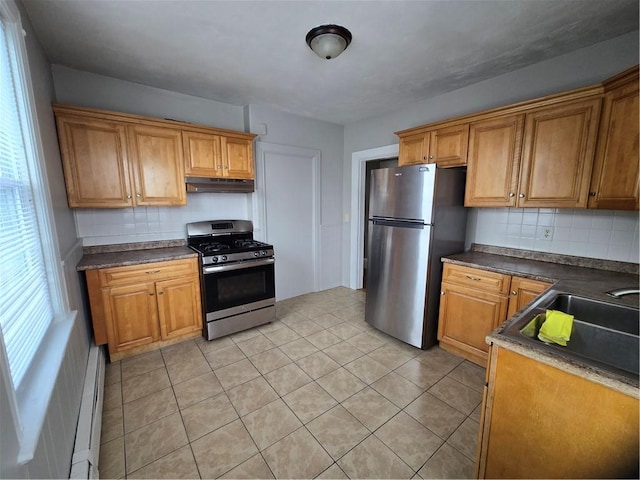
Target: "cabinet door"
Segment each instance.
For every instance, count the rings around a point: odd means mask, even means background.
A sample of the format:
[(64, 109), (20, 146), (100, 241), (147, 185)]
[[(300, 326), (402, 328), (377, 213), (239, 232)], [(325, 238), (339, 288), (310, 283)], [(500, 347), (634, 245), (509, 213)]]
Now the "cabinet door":
[(495, 347), (497, 351), (497, 360), (491, 366), (487, 411), (491, 415), (485, 415), (480, 446), (478, 478), (637, 478), (639, 459), (639, 400), (633, 396), (505, 349)]
[(110, 354), (154, 342), (159, 339), (155, 288), (153, 283), (147, 283), (103, 289), (102, 293), (109, 349)]
[(514, 115), (495, 119), (491, 119), (472, 123), (470, 127), (467, 175), (465, 194), (465, 206), (474, 207), (515, 207), (524, 124), (524, 115)]
[(223, 176), (236, 179), (254, 179), (253, 145), (251, 140), (241, 139), (230, 137), (222, 137), (222, 143), (224, 163), (223, 164)]
[(464, 124), (445, 128), (438, 129), (431, 132), (429, 159), (429, 164), (434, 162), (440, 167), (445, 167), (462, 166), (467, 165), (467, 155), (469, 135), (469, 124)]
[(398, 166), (421, 164), (430, 163), (434, 163), (434, 160), (429, 160), (428, 156), (429, 154), (430, 132), (429, 132), (412, 135), (410, 135), (400, 138), (399, 150)]
[(69, 207), (85, 207), (96, 208), (125, 207), (133, 205), (130, 184), (130, 174), (127, 154), (126, 127), (116, 122), (103, 121), (65, 115), (56, 116)]
[(591, 184), (588, 208), (621, 209), (633, 210), (639, 207), (639, 115), (638, 69), (633, 72), (634, 79), (605, 94), (604, 109), (599, 133), (598, 146)]
[(222, 144), (221, 137), (217, 135), (199, 133), (195, 132), (183, 131), (183, 138), (185, 161), (185, 175), (190, 176), (195, 176), (213, 178), (223, 176), (223, 165)]
[(586, 208), (589, 184), (593, 162), (595, 142), (600, 110), (601, 98), (590, 100), (567, 103), (534, 111), (526, 115), (522, 167), (519, 186), (518, 207)]
[(129, 130), (135, 191), (135, 204), (143, 206), (186, 205), (186, 191), (184, 177), (184, 166), (181, 131), (175, 129), (142, 125), (129, 126)]
[(157, 282), (156, 287), (161, 338), (165, 340), (203, 329), (201, 310), (199, 280), (198, 276), (185, 277)]
[(508, 307), (507, 318), (512, 316), (534, 300), (545, 290), (552, 284), (548, 283), (524, 278), (513, 276), (511, 282), (511, 289)]
[(506, 319), (508, 297), (488, 293), (466, 287), (443, 283), (441, 293), (438, 332), (438, 338), (442, 346), (449, 346), (463, 354), (470, 360), (485, 367), (489, 345), (484, 341), (487, 334)]

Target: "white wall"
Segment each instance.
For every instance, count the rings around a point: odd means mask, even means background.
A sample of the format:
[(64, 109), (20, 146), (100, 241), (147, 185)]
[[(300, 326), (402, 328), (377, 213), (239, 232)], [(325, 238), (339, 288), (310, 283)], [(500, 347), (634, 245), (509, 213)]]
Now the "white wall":
[(5, 379), (0, 377), (0, 478), (68, 478), (90, 340), (90, 333), (82, 303), (79, 279), (74, 267), (82, 254), (78, 241), (72, 213), (67, 206), (54, 121), (50, 105), (55, 98), (49, 63), (45, 59), (42, 50), (33, 33), (32, 27), (22, 7), (19, 3), (23, 26), (27, 33), (26, 42), (37, 113), (37, 120), (40, 127), (54, 215), (55, 226), (60, 252), (58, 260), (62, 262), (71, 310), (78, 310), (78, 315), (67, 344), (59, 347), (65, 349), (62, 365), (58, 374), (42, 431), (33, 460), (25, 465), (17, 465), (18, 439), (13, 428), (13, 419), (8, 407), (8, 394)]
[[(342, 285), (341, 275), (343, 259), (341, 252), (342, 244), (342, 164), (344, 129), (341, 125), (311, 119), (287, 113), (265, 106), (250, 105), (246, 110), (250, 130), (256, 132), (265, 126), (267, 133), (259, 136), (258, 141), (313, 149), (321, 151), (320, 208), (319, 226), (320, 231), (319, 262), (319, 289), (322, 290)], [(293, 177), (286, 180), (293, 183), (298, 180)], [(290, 232), (293, 240), (296, 232)]]
[[(351, 153), (398, 143), (398, 138), (393, 132), (462, 115), (481, 111), (521, 101), (597, 83), (638, 63), (639, 53), (637, 31), (600, 43), (503, 75), (399, 109), (386, 115), (350, 124), (345, 126), (343, 177), (344, 179), (343, 212), (350, 214), (351, 196), (354, 191), (354, 182), (351, 176)], [(593, 248), (587, 249), (580, 245), (573, 246), (573, 242), (562, 246), (567, 248), (562, 253), (586, 256), (585, 250), (595, 252), (604, 250)], [(349, 229), (344, 229), (343, 250), (347, 256), (351, 240)], [(347, 286), (349, 276), (348, 267), (350, 262), (346, 260), (343, 264), (343, 283)], [(481, 234), (477, 237), (474, 226), (469, 224), (470, 239), (479, 242), (479, 238), (488, 238)], [(514, 242), (491, 237), (491, 244), (502, 246)], [(618, 251), (613, 256), (631, 258), (633, 252)], [(492, 222), (491, 215), (486, 216), (480, 211), (474, 215)], [(609, 218), (613, 213), (603, 213)], [(628, 246), (633, 249), (632, 240)]]
[(56, 97), (58, 103), (103, 109), (152, 117), (165, 118), (240, 131), (244, 131), (243, 107), (231, 105), (199, 97), (179, 93), (73, 69), (59, 65), (52, 65)]

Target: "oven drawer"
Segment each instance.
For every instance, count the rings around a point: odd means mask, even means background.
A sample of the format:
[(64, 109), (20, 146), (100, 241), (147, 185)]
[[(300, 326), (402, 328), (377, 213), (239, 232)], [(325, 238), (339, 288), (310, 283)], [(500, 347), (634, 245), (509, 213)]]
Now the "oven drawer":
[(199, 270), (198, 263), (198, 258), (193, 258), (159, 262), (101, 269), (99, 271), (100, 287), (107, 287), (134, 284), (144, 282), (152, 282), (165, 279), (188, 275), (198, 275)]

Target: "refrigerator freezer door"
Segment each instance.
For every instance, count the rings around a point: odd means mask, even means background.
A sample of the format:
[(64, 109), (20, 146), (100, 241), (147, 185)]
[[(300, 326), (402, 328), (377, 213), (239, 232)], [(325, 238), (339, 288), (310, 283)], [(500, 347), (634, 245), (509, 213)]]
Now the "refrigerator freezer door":
[(408, 223), (404, 226), (398, 226), (398, 221), (375, 221), (370, 224), (369, 262), (365, 314), (365, 320), (374, 327), (400, 340), (422, 349), (427, 274), (431, 231), (432, 227), (420, 224)]
[(371, 175), (371, 197), (369, 211), (370, 217), (404, 219), (421, 221), (428, 224), (432, 222), (432, 216), (433, 200), (435, 184), (436, 166), (432, 165), (417, 165), (373, 170)]

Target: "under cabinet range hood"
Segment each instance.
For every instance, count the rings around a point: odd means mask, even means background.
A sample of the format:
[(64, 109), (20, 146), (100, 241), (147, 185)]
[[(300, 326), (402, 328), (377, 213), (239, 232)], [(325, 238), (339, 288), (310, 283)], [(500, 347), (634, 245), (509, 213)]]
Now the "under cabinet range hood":
[(228, 179), (216, 178), (194, 177), (185, 177), (186, 189), (187, 193), (208, 193), (212, 192), (217, 193), (250, 193), (255, 191), (253, 179)]

